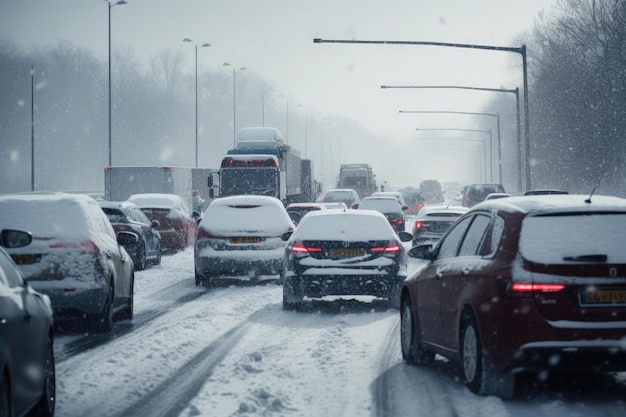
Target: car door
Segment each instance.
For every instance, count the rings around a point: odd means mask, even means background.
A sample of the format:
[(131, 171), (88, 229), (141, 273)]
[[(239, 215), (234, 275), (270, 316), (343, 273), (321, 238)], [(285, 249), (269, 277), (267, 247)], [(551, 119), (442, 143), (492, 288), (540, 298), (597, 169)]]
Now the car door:
[(444, 346), (454, 350), (458, 347), (456, 343), (459, 330), (459, 316), (467, 301), (465, 295), (470, 286), (477, 285), (481, 281), (476, 278), (482, 276), (482, 270), (489, 264), (488, 260), (483, 259), (483, 248), (485, 244), (487, 234), (492, 218), (490, 213), (479, 213), (471, 215), (471, 223), (461, 242), (457, 256), (449, 259), (446, 266), (446, 270), (441, 279), (442, 289), (440, 295), (441, 325)]
[(41, 394), (42, 378), (36, 377), (32, 375), (41, 375), (44, 353), (47, 348), (47, 340), (41, 335), (47, 335), (47, 331), (44, 327), (46, 320), (44, 316), (43, 301), (40, 295), (32, 291), (25, 283), (20, 273), (5, 253), (0, 250), (0, 340), (8, 344), (0, 348), (3, 357), (0, 363), (8, 359), (12, 365), (12, 378), (14, 407), (19, 415), (22, 408)]
[(131, 219), (137, 223), (141, 227), (143, 236), (145, 237), (146, 245), (146, 253), (151, 257), (155, 257), (158, 248), (158, 244), (159, 238), (158, 238), (156, 230), (152, 227), (151, 222), (143, 212), (139, 208), (132, 207), (130, 210), (130, 215)]
[(429, 264), (425, 268), (420, 274), (420, 278), (417, 284), (417, 303), (418, 317), (422, 339), (442, 347), (443, 339), (443, 332), (441, 328), (441, 313), (440, 304), (442, 280), (444, 275), (448, 273), (448, 264), (457, 254), (464, 235), (471, 222), (471, 217), (463, 218), (451, 228), (441, 241), (439, 245), (436, 249), (434, 260)]

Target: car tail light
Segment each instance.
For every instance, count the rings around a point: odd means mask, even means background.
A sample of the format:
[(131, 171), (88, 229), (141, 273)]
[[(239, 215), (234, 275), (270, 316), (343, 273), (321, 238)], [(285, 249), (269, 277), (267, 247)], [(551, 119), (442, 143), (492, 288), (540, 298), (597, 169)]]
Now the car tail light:
[(381, 254), (385, 256), (393, 258), (398, 256), (401, 251), (401, 247), (398, 243), (394, 241), (390, 241), (386, 246), (374, 247), (370, 248), (370, 252), (376, 254)]
[(97, 245), (91, 240), (87, 240), (79, 244), (69, 243), (57, 243), (49, 246), (51, 247), (49, 248), (58, 249), (80, 248), (89, 251), (98, 253), (99, 249)]
[(398, 223), (396, 224), (400, 225), (404, 222), (403, 221), (402, 219), (392, 219), (391, 222), (394, 223)]
[(420, 230), (422, 226), (423, 222), (419, 220), (415, 222), (415, 230)]
[(197, 229), (196, 241), (200, 240), (201, 239), (213, 239), (220, 238), (220, 237), (213, 235), (206, 229), (201, 227)]
[(512, 273), (508, 272), (502, 272), (497, 275), (498, 280), (504, 288), (504, 293), (506, 296), (518, 298), (524, 298), (533, 297), (536, 293), (559, 292), (566, 288), (564, 284), (544, 283), (518, 282), (512, 282)]
[(301, 258), (309, 256), (313, 253), (318, 253), (322, 252), (322, 248), (316, 247), (309, 247), (305, 246), (303, 242), (298, 241), (294, 243), (291, 249), (292, 252), (295, 257)]

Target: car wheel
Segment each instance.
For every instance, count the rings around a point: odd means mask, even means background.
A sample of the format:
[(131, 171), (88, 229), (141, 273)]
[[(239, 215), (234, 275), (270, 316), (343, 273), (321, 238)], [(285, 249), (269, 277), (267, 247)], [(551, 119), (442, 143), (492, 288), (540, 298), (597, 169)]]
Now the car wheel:
[(8, 377), (4, 372), (0, 376), (0, 416), (11, 416), (10, 390)]
[(298, 293), (294, 289), (292, 280), (287, 280), (285, 279), (283, 283), (283, 309), (288, 311), (297, 310), (299, 309), (302, 303), (304, 296)]
[(137, 248), (136, 257), (137, 261), (135, 265), (135, 270), (139, 270), (140, 271), (145, 269), (146, 268), (147, 260), (146, 249), (145, 244), (141, 243), (142, 244), (139, 244)]
[(47, 353), (44, 372), (44, 383), (41, 398), (33, 409), (28, 415), (30, 417), (51, 417), (54, 415), (56, 395), (55, 365), (54, 358), (53, 343), (51, 339), (48, 343)]
[(134, 273), (131, 277), (130, 281), (129, 298), (128, 302), (126, 306), (122, 312), (120, 312), (120, 318), (124, 320), (132, 320), (134, 313)]
[(496, 395), (505, 398), (511, 398), (514, 394), (514, 375), (509, 372), (505, 373), (498, 372), (483, 351), (478, 330), (474, 316), (469, 312), (465, 312), (463, 316), (463, 320), (461, 328), (461, 355), (462, 367), (464, 375), (465, 383), (472, 392), (481, 395)]
[(400, 311), (401, 315), (400, 330), (401, 349), (403, 358), (408, 364), (415, 365), (426, 365), (431, 364), (434, 360), (435, 354), (426, 350), (421, 346), (419, 336), (414, 325), (416, 319), (414, 315), (410, 299), (404, 296)]
[(99, 314), (93, 315), (91, 326), (94, 331), (99, 333), (103, 333), (110, 332), (113, 327), (113, 307), (114, 291), (113, 284), (110, 282), (107, 297), (104, 304), (103, 311)]

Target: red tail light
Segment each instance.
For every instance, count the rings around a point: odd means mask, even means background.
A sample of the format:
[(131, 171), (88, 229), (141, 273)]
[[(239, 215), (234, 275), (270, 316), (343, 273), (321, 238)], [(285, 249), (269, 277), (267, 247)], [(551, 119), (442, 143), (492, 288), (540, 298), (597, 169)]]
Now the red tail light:
[(220, 238), (217, 236), (212, 235), (209, 231), (202, 227), (197, 229), (196, 240), (197, 241), (201, 239), (211, 239)]
[(79, 244), (71, 243), (57, 243), (49, 246), (50, 248), (57, 249), (66, 249), (73, 248), (75, 249), (80, 248), (86, 250), (86, 251), (99, 252), (98, 246), (91, 240), (87, 240)]
[(566, 286), (562, 284), (538, 283), (524, 282), (512, 282), (512, 275), (510, 271), (505, 271), (497, 274), (497, 278), (505, 295), (511, 297), (519, 298), (532, 297), (537, 293), (556, 292), (562, 291)]
[(417, 230), (421, 229), (422, 225), (422, 221), (419, 220), (415, 222), (415, 230)]
[(310, 256), (312, 252), (313, 253), (317, 253), (322, 252), (322, 249), (317, 247), (309, 247), (305, 246), (303, 242), (295, 242), (291, 249), (294, 256), (299, 257), (303, 257)]
[(376, 247), (370, 248), (370, 252), (383, 255), (389, 257), (394, 257), (398, 256), (401, 251), (401, 247), (398, 243), (394, 241), (390, 241), (387, 246), (383, 247)]

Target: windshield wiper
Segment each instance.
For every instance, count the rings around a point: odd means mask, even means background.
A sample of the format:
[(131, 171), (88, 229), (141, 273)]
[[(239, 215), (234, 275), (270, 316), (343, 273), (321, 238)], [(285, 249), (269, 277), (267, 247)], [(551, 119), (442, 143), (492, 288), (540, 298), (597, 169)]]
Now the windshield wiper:
[(606, 262), (608, 258), (609, 257), (605, 254), (588, 254), (584, 255), (572, 256), (567, 256), (563, 257), (563, 260), (568, 261), (592, 262)]

